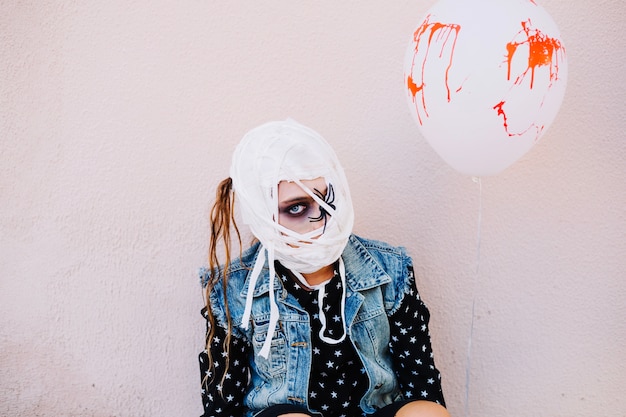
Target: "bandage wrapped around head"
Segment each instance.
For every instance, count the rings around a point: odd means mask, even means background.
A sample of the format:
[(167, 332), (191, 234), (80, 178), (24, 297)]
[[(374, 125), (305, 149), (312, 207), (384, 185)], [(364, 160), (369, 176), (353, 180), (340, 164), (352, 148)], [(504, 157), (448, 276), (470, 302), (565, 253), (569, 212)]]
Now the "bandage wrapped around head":
[[(262, 246), (250, 280), (247, 303), (242, 325), (247, 328), (254, 288), (266, 258), (270, 271), (270, 288), (274, 288), (274, 260), (278, 260), (290, 270), (305, 274), (314, 272), (338, 260), (352, 231), (354, 219), (352, 203), (346, 177), (333, 149), (317, 132), (292, 120), (266, 123), (248, 132), (237, 147), (234, 153), (230, 173), (234, 191), (241, 210), (243, 223), (247, 224)], [(278, 222), (278, 184), (282, 181), (295, 182), (321, 206), (328, 215), (325, 227), (303, 235), (281, 226)], [(334, 194), (334, 201), (327, 203), (300, 181), (324, 178), (328, 187)], [(273, 291), (270, 291), (272, 309), (270, 321), (270, 329), (274, 328), (278, 318)], [(261, 355), (267, 356), (271, 340), (267, 340)]]
[[(353, 210), (348, 186), (344, 172), (332, 148), (317, 132), (291, 120), (267, 123), (252, 130), (244, 136), (234, 153), (230, 174), (237, 199), (240, 205), (243, 221), (266, 249), (273, 248), (277, 260), (290, 269), (303, 273), (314, 272), (336, 261), (345, 247), (353, 226)], [(289, 181), (299, 183), (303, 180), (311, 180), (323, 177), (334, 192), (333, 208), (307, 188), (301, 185), (303, 189), (321, 205), (330, 216), (324, 230), (319, 230), (310, 235), (301, 235), (278, 224), (278, 182)]]

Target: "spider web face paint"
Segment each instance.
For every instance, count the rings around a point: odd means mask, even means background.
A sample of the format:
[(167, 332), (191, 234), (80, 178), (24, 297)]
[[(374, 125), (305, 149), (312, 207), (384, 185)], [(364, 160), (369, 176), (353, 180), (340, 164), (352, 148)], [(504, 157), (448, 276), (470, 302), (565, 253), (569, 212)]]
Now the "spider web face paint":
[[(335, 211), (336, 207), (333, 203), (335, 198), (334, 193), (333, 186), (329, 182), (328, 187), (326, 194), (323, 193), (316, 189), (313, 190), (315, 195), (326, 203), (330, 207)], [(326, 229), (327, 221), (330, 215), (328, 211), (324, 207), (320, 206), (320, 212), (319, 216), (315, 217), (308, 217), (313, 222), (317, 222), (324, 221), (323, 229), (323, 233)]]

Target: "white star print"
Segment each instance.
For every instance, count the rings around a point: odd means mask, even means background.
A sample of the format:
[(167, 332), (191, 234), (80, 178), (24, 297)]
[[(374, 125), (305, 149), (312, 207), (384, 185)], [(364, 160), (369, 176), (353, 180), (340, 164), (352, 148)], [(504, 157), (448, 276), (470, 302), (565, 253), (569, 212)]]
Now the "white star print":
[[(313, 333), (311, 349), (315, 374), (311, 374), (311, 390), (307, 393), (311, 409), (326, 413), (331, 410), (339, 417), (346, 416), (364, 416), (358, 406), (361, 395), (366, 391), (368, 384), (367, 372), (359, 360), (352, 361), (354, 352), (350, 341), (333, 346), (322, 343), (317, 336), (320, 328), (318, 309), (312, 304), (318, 304), (314, 292), (310, 298), (299, 288), (301, 293), (298, 299), (309, 313)], [(439, 402), (440, 396), (437, 372), (431, 360), (433, 356), (428, 339), (428, 327), (424, 307), (416, 290), (406, 287), (404, 300), (398, 300), (400, 304), (394, 312), (388, 314), (391, 333), (388, 349), (392, 354), (400, 388), (407, 399), (421, 398)], [(249, 365), (246, 358), (253, 347), (244, 339), (230, 338), (231, 366), (229, 374), (222, 373), (229, 356), (223, 354), (224, 331), (216, 335), (210, 346), (212, 357), (217, 360), (213, 367), (206, 356), (199, 359), (203, 369), (210, 368), (216, 372), (204, 371), (216, 382), (209, 382), (203, 392), (206, 414), (218, 417), (239, 416), (249, 381)], [(327, 336), (333, 328), (339, 334), (342, 320), (337, 307), (335, 285), (330, 285), (327, 301), (323, 303), (323, 311), (328, 320)], [(291, 282), (291, 277), (283, 274), (279, 277), (284, 281)], [(228, 381), (224, 386), (218, 384), (222, 379)], [(362, 376), (358, 374), (357, 368), (361, 370)], [(341, 284), (336, 286), (341, 292)], [(290, 285), (287, 291), (292, 292)]]

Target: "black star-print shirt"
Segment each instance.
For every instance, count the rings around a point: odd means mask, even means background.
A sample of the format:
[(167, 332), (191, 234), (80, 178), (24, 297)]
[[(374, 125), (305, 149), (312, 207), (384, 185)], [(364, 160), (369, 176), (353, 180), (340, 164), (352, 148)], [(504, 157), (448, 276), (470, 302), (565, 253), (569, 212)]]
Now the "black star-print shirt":
[[(340, 306), (342, 287), (340, 277), (336, 274), (327, 285), (322, 310), (326, 319), (325, 340), (330, 339), (331, 343), (324, 342), (320, 336), (321, 324), (317, 290), (305, 290), (285, 268), (277, 263), (277, 272), (281, 277), (287, 290), (294, 296), (311, 317), (313, 356), (309, 380), (309, 408), (327, 417), (356, 416), (364, 415), (359, 405), (360, 400), (368, 389), (369, 381), (355, 348), (348, 337), (337, 343), (332, 340), (339, 340), (344, 332)], [(399, 309), (389, 317), (391, 335), (389, 347), (399, 385), (406, 400), (429, 400), (445, 405), (440, 382), (440, 373), (435, 367), (428, 329), (429, 313), (415, 288), (413, 271), (410, 266), (410, 289), (404, 298)], [(224, 374), (226, 359), (223, 343), (226, 333), (225, 329), (216, 326), (214, 340), (210, 347), (215, 375), (209, 372), (207, 351), (202, 352), (199, 358), (202, 378), (213, 382), (203, 383), (202, 398), (206, 417), (238, 417), (243, 415), (243, 403), (248, 381), (248, 363), (251, 347), (246, 341), (231, 336), (228, 373)]]

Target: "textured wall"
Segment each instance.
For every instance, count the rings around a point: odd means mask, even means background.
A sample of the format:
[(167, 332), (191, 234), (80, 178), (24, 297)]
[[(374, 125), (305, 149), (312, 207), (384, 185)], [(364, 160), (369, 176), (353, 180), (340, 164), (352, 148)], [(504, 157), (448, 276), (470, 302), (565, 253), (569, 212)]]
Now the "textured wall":
[[(201, 412), (196, 354), (202, 347), (201, 295), (195, 272), (204, 262), (207, 243), (207, 213), (216, 182), (226, 176), (231, 151), (246, 130), (270, 119), (292, 117), (317, 129), (333, 143), (346, 168), (353, 189), (359, 234), (407, 246), (415, 259), (420, 288), (431, 309), (433, 338), (451, 414), (464, 416), (472, 300), (476, 302), (469, 391), (469, 415), (478, 417), (525, 416), (583, 417), (593, 415), (626, 416), (626, 349), (625, 298), (626, 243), (625, 86), (626, 42), (622, 32), (626, 8), (621, 0), (596, 2), (547, 0), (542, 2), (561, 29), (569, 55), (569, 85), (561, 111), (548, 133), (527, 155), (500, 175), (482, 178), (482, 211), (478, 185), (447, 166), (420, 136), (406, 106), (402, 88), (402, 61), (410, 35), (431, 2), (392, 1), (251, 2), (235, 1), (44, 1), (0, 3), (0, 416), (194, 416)], [(477, 236), (481, 241), (479, 270), (476, 274)]]

